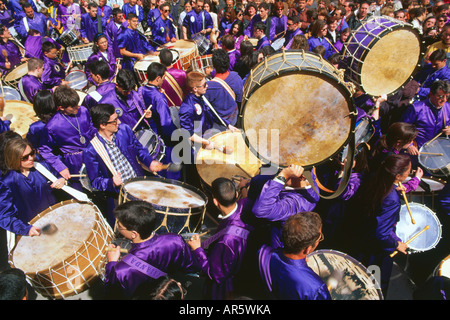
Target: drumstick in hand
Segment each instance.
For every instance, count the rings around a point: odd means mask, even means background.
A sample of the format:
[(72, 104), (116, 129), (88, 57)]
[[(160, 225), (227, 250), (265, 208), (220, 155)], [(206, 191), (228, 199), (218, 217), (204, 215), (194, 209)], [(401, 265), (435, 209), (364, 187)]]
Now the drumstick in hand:
[[(129, 251), (128, 249), (122, 248), (120, 250), (121, 253), (128, 253)], [(108, 252), (109, 251), (115, 251), (116, 249), (117, 248), (107, 247), (106, 251)]]
[[(214, 149), (219, 151), (225, 154), (229, 154), (233, 153), (233, 148), (228, 146), (219, 146), (214, 143)], [(207, 145), (210, 145), (205, 142), (202, 143), (203, 148), (206, 148)]]
[[(404, 243), (408, 245), (409, 244), (414, 240), (421, 234), (425, 231), (429, 229), (429, 225), (426, 226), (426, 227), (417, 233), (406, 242)], [(393, 252), (390, 256), (391, 258), (395, 256), (398, 252), (397, 250)]]
[(415, 220), (413, 219), (411, 210), (408, 202), (407, 199), (405, 191), (403, 190), (403, 186), (401, 182), (399, 182), (399, 187), (402, 188), (401, 192), (403, 196), (405, 203), (407, 207), (408, 211), (409, 212), (412, 224), (415, 224)]
[(141, 117), (133, 128), (132, 131), (136, 131), (135, 130), (138, 126), (145, 116), (146, 112), (149, 111), (152, 107), (152, 105), (150, 105), (145, 111), (142, 115)]
[(443, 156), (443, 153), (439, 153), (425, 152), (419, 152), (419, 154), (429, 155), (442, 156)]

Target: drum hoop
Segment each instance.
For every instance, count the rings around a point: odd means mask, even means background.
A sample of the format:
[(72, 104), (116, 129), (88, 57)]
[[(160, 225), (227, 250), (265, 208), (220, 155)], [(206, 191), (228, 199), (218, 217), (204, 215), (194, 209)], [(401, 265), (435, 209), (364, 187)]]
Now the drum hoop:
[[(155, 204), (150, 202), (153, 206), (157, 206), (161, 208), (165, 208), (164, 210), (160, 210), (155, 207), (155, 211), (159, 213), (169, 214), (177, 216), (185, 215), (185, 213), (188, 215), (192, 214), (203, 213), (206, 209), (208, 201), (208, 197), (198, 188), (181, 181), (170, 179), (163, 177), (142, 176), (132, 178), (123, 183), (121, 190), (122, 196), (129, 194), (125, 189), (124, 191), (126, 185), (133, 182), (141, 181), (146, 180), (160, 182), (177, 185), (184, 188), (194, 192), (198, 195), (204, 200), (204, 204), (200, 206), (187, 208), (187, 207), (182, 208), (178, 207), (163, 206), (158, 204)], [(173, 212), (169, 212), (169, 210), (180, 210), (184, 211), (175, 213)], [(139, 199), (137, 198), (133, 196), (133, 198)]]
[[(308, 70), (298, 70), (292, 70), (293, 67), (277, 72), (276, 78), (292, 75), (299, 74), (314, 75), (331, 84), (330, 79), (339, 85), (334, 87), (343, 95), (349, 108), (350, 123), (349, 134), (342, 146), (336, 150), (333, 154), (328, 156), (327, 158), (315, 163), (302, 165), (306, 170), (310, 169), (315, 166), (328, 162), (330, 158), (334, 157), (350, 142), (350, 136), (354, 130), (356, 122), (356, 109), (352, 102), (348, 88), (346, 87), (338, 77), (333, 78), (327, 73), (319, 73)], [(254, 154), (260, 160), (265, 163), (271, 163), (271, 161), (262, 156), (250, 143), (245, 133), (246, 129), (245, 113), (248, 101), (254, 92), (275, 78), (271, 77), (268, 77), (262, 81), (258, 83), (250, 90), (249, 94), (244, 97), (240, 115), (241, 119), (242, 127), (244, 134), (243, 138), (247, 146)], [(260, 65), (265, 63), (264, 59), (253, 69), (255, 70)], [(288, 167), (287, 165), (275, 164), (282, 168)], [(293, 52), (303, 52), (303, 50), (289, 50)], [(311, 54), (318, 56), (320, 56), (312, 52)], [(279, 53), (276, 55), (280, 55), (283, 53)]]
[[(27, 277), (29, 275), (37, 276), (41, 273), (58, 269), (66, 264), (63, 262), (77, 260), (75, 257), (86, 247), (86, 240), (94, 235), (98, 234), (96, 228), (97, 224), (102, 226), (106, 229), (107, 236), (112, 237), (114, 236), (112, 230), (102, 218), (102, 214), (98, 207), (94, 203), (90, 202), (81, 202), (75, 199), (70, 199), (55, 204), (44, 210), (34, 217), (29, 223), (31, 225), (44, 216), (54, 210), (63, 206), (70, 204), (86, 204), (92, 206), (96, 215), (93, 228), (87, 239), (84, 239), (82, 244), (78, 247), (76, 251), (56, 264), (49, 267), (45, 269), (35, 271), (32, 273), (26, 273)], [(19, 241), (23, 236), (18, 234), (14, 248), (9, 252), (8, 259), (11, 264), (13, 264), (13, 255)], [(82, 276), (82, 273), (80, 269), (80, 276)], [(45, 281), (50, 281), (47, 277)], [(36, 281), (31, 279), (30, 281)], [(101, 217), (99, 219), (96, 217)]]
[[(440, 169), (449, 167), (449, 164), (448, 164), (445, 166), (438, 167), (436, 168), (432, 168), (427, 166), (423, 164), (423, 160), (421, 160), (421, 157), (419, 153), (418, 160), (419, 162), (422, 166), (428, 170), (440, 170)], [(434, 140), (435, 141), (447, 141), (447, 139), (443, 137), (439, 137)], [(425, 144), (420, 147), (419, 151), (420, 153), (427, 144), (426, 142)]]
[[(17, 82), (21, 79), (19, 78), (9, 79), (9, 77), (13, 72), (22, 67), (28, 65), (28, 62), (22, 62), (24, 63), (20, 63), (15, 66), (8, 72), (3, 75), (3, 81), (7, 83), (11, 83), (13, 81)], [(28, 72), (28, 68), (27, 70), (26, 74)]]
[[(358, 32), (363, 33), (361, 30), (365, 25), (373, 20), (375, 20), (380, 17), (373, 17), (365, 23), (356, 29), (344, 44), (343, 48), (343, 57), (353, 57), (351, 63), (346, 63), (347, 67), (347, 70), (351, 70), (351, 73), (356, 75), (356, 80), (348, 76), (346, 71), (346, 73), (348, 80), (353, 83), (360, 88), (363, 92), (366, 92), (361, 80), (361, 71), (363, 67), (363, 62), (367, 56), (371, 49), (384, 35), (393, 31), (397, 31), (401, 29), (411, 31), (415, 34), (421, 44), (420, 34), (418, 30), (411, 26), (407, 24), (399, 24), (392, 26), (386, 27), (386, 29), (381, 32), (372, 39), (369, 44), (364, 46), (365, 48), (360, 58), (357, 58), (359, 61), (357, 70), (353, 70), (350, 66), (353, 65), (354, 57), (348, 49), (348, 45), (352, 43), (356, 43), (361, 44), (358, 42), (353, 42), (351, 41), (355, 36)], [(422, 61), (425, 54), (425, 50), (420, 45), (420, 51), (416, 65), (412, 73), (397, 89), (385, 95), (389, 97), (397, 93), (400, 89), (404, 88), (407, 83), (411, 80), (419, 69), (423, 66)], [(368, 93), (368, 95), (373, 96), (372, 94)], [(389, 19), (386, 19), (390, 21), (395, 22)]]
[(437, 268), (439, 276), (442, 276), (441, 270), (445, 262), (446, 263), (449, 259), (450, 261), (450, 255), (449, 255), (443, 259), (439, 264)]
[(372, 281), (374, 284), (375, 288), (379, 295), (381, 301), (382, 300), (384, 299), (382, 291), (378, 282), (374, 276), (374, 275), (370, 273), (367, 269), (362, 263), (351, 256), (342, 252), (336, 250), (330, 249), (320, 249), (312, 252), (313, 253), (308, 254), (308, 258), (309, 257), (323, 253), (324, 254), (328, 253), (330, 254), (334, 254), (347, 259), (349, 260), (362, 270)]

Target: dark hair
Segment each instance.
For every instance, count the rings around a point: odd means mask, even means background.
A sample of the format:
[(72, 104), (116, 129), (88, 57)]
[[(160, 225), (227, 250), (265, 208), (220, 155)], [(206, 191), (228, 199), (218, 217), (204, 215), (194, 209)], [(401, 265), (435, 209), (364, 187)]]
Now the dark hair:
[(316, 20), (311, 24), (310, 28), (311, 36), (313, 37), (317, 37), (319, 33), (326, 25), (326, 21), (322, 20)]
[(155, 211), (151, 203), (145, 201), (133, 200), (121, 204), (114, 209), (114, 214), (116, 218), (126, 229), (132, 231), (136, 231), (140, 235), (141, 239), (146, 239), (151, 236), (152, 233), (155, 229), (157, 220)]
[(123, 13), (122, 9), (118, 8), (114, 8), (113, 10), (112, 8), (112, 15), (115, 16), (121, 13)]
[(77, 106), (78, 105), (80, 101), (80, 97), (76, 91), (76, 90), (65, 85), (61, 85), (63, 86), (58, 86), (55, 90), (53, 94), (56, 107), (60, 107), (64, 108)]
[(90, 113), (93, 125), (99, 131), (101, 123), (102, 125), (106, 124), (109, 120), (111, 116), (115, 113), (115, 108), (113, 105), (109, 104), (97, 104), (90, 109)]
[(235, 20), (232, 24), (228, 33), (231, 34), (233, 29), (236, 24), (239, 25), (239, 29), (237, 34), (235, 35), (238, 37), (244, 34), (244, 26), (243, 22), (239, 20)]
[(267, 57), (276, 52), (274, 48), (271, 46), (266, 46), (262, 48), (258, 51), (263, 54), (264, 57)]
[(430, 54), (429, 59), (431, 62), (436, 61), (443, 61), (447, 59), (446, 51), (443, 49), (437, 49)]
[(237, 191), (234, 182), (227, 178), (220, 177), (214, 180), (211, 185), (211, 190), (213, 198), (217, 199), (218, 202), (223, 206), (228, 207), (236, 203), (237, 199)]
[(4, 132), (0, 133), (0, 171), (2, 175), (2, 176), (6, 175), (9, 171), (5, 163), (5, 157), (4, 150), (7, 143), (9, 141), (13, 139), (22, 139), (21, 135), (16, 132), (9, 130)]
[(110, 70), (109, 66), (107, 62), (103, 60), (95, 60), (86, 66), (89, 70), (91, 74), (98, 75), (104, 80), (109, 79), (110, 74)]
[(157, 62), (153, 62), (148, 66), (147, 71), (147, 73), (148, 81), (152, 81), (156, 79), (158, 77), (163, 77), (167, 69), (163, 64)]
[(288, 20), (291, 20), (294, 24), (298, 24), (300, 21), (300, 20), (299, 16), (295, 15), (291, 16), (290, 17), (289, 15)]
[(39, 67), (43, 67), (44, 63), (44, 61), (38, 58), (33, 57), (28, 60), (28, 71), (34, 71)]
[(222, 36), (220, 40), (223, 48), (227, 49), (228, 50), (233, 50), (235, 47), (235, 41), (234, 37), (230, 34), (226, 34)]
[(302, 212), (291, 216), (284, 222), (282, 229), (281, 240), (284, 246), (283, 248), (283, 252), (289, 254), (297, 254), (310, 246), (312, 246), (320, 239), (322, 223), (320, 216), (314, 212)]
[(258, 9), (263, 8), (266, 10), (270, 10), (270, 5), (267, 3), (262, 1), (259, 5), (258, 8)]
[(430, 87), (430, 93), (435, 94), (436, 94), (441, 90), (445, 92), (443, 93), (450, 93), (450, 86), (448, 81), (444, 80), (437, 80), (433, 82)]
[(185, 295), (185, 290), (183, 286), (177, 281), (173, 279), (166, 275), (155, 280), (150, 280), (143, 283), (137, 288), (133, 296), (133, 300), (183, 300)]
[(49, 90), (41, 90), (36, 93), (33, 99), (33, 109), (37, 115), (43, 123), (47, 123), (54, 114), (56, 114), (57, 110), (53, 96), (52, 92)]
[(418, 131), (416, 127), (412, 124), (403, 122), (395, 122), (390, 125), (387, 131), (386, 135), (381, 136), (377, 143), (373, 156), (379, 154), (385, 149), (389, 149), (394, 148), (398, 141), (404, 145), (409, 142), (413, 140), (417, 137)]
[(167, 67), (171, 66), (173, 62), (173, 54), (170, 49), (165, 48), (161, 50), (160, 49), (159, 58), (161, 63)]
[(266, 30), (266, 26), (264, 22), (260, 21), (259, 21), (255, 24), (254, 29), (263, 31), (264, 33)]
[(92, 1), (93, 2), (90, 2), (87, 6), (88, 9), (94, 8), (98, 8), (98, 4)]
[(125, 90), (129, 90), (133, 88), (136, 84), (135, 80), (134, 75), (131, 70), (125, 69), (120, 69), (117, 74), (116, 78), (116, 82), (119, 87)]
[(92, 50), (93, 50), (93, 53), (97, 53), (99, 52), (99, 48), (97, 43), (98, 43), (100, 39), (105, 38), (108, 42), (108, 38), (105, 34), (101, 33), (98, 33), (100, 34), (96, 34), (94, 38)]
[(318, 54), (323, 57), (324, 57), (324, 56), (326, 52), (326, 50), (324, 46), (320, 45), (316, 46), (313, 50), (313, 52)]
[(21, 300), (27, 296), (27, 283), (25, 273), (20, 269), (14, 268), (13, 268), (2, 271), (0, 274), (0, 300)]
[(130, 20), (134, 18), (138, 18), (138, 16), (136, 14), (132, 13), (128, 13), (128, 15), (126, 17), (127, 20)]
[(44, 41), (42, 45), (42, 50), (44, 53), (48, 53), (49, 52), (53, 49), (57, 49), (56, 45), (52, 42), (46, 41)]
[(221, 49), (215, 49), (212, 55), (212, 63), (217, 73), (224, 73), (229, 70), (230, 61), (228, 53), (225, 50)]

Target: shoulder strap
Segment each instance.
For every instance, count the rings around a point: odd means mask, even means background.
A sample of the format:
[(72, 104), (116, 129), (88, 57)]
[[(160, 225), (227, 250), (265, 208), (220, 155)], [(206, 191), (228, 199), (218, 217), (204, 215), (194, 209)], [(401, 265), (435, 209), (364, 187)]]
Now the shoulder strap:
[(236, 100), (236, 96), (234, 92), (228, 84), (223, 80), (219, 78), (216, 77), (211, 80), (212, 81), (214, 81), (220, 83), (227, 91), (233, 99), (234, 100)]
[(110, 158), (104, 146), (97, 136), (94, 136), (94, 137), (90, 142), (96, 151), (102, 159), (103, 160), (105, 164), (113, 175), (113, 176), (117, 174), (117, 172), (114, 167)]
[(96, 102), (99, 102), (102, 98), (102, 96), (97, 92), (99, 91), (94, 91), (87, 94), (92, 97), (95, 101), (96, 99)]
[(23, 86), (22, 79), (23, 79), (22, 77), (19, 81), (18, 86), (20, 93), (25, 101), (30, 103), (29, 99), (28, 98), (25, 94), (23, 90)]
[(207, 249), (212, 243), (216, 241), (222, 236), (227, 234), (229, 235), (233, 235), (239, 237), (243, 239), (247, 239), (249, 234), (250, 234), (250, 231), (244, 228), (232, 225), (228, 227), (224, 229), (223, 229), (206, 240), (201, 243), (201, 245), (203, 249)]
[(137, 270), (154, 279), (158, 279), (159, 278), (167, 275), (166, 273), (151, 265), (144, 261), (129, 253), (121, 260), (133, 268)]
[(167, 82), (172, 88), (180, 99), (182, 101), (184, 98), (183, 90), (182, 89), (178, 83), (174, 78), (169, 72), (167, 72), (165, 73)]

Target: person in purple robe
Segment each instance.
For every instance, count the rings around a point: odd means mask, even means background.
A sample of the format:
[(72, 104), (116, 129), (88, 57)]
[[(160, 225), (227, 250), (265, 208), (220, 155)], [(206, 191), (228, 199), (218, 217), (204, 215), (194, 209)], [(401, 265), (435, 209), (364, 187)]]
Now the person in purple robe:
[(213, 27), (213, 22), (210, 14), (203, 10), (203, 0), (198, 0), (194, 6), (194, 10), (189, 11), (184, 18), (182, 26), (182, 31), (183, 39), (194, 39), (197, 34), (202, 34), (208, 39)]
[(347, 27), (347, 28), (342, 29), (342, 30), (340, 33), (338, 38), (334, 44), (334, 47), (341, 53), (344, 46), (344, 44), (347, 40), (350, 35), (351, 31), (351, 29)]
[(112, 11), (112, 18), (106, 26), (105, 34), (107, 34), (113, 48), (115, 58), (122, 58), (122, 55), (120, 54), (120, 50), (118, 46), (118, 37), (121, 31), (125, 30), (128, 26), (128, 23), (121, 9), (119, 8), (114, 8)]
[(57, 14), (56, 19), (60, 24), (62, 28), (63, 32), (69, 30), (73, 28), (79, 31), (81, 23), (80, 18), (81, 20), (81, 10), (80, 5), (72, 0), (62, 0), (57, 9)]
[(230, 60), (227, 52), (221, 48), (213, 51), (212, 58), (213, 66), (216, 72), (214, 78), (208, 82), (208, 87), (205, 94), (205, 98), (209, 101), (223, 121), (215, 121), (215, 128), (221, 131), (229, 129), (232, 130), (237, 121), (240, 103), (242, 102), (243, 88), (242, 80), (237, 72), (233, 71), (229, 71)]
[(175, 28), (172, 21), (169, 16), (170, 14), (170, 8), (169, 3), (162, 3), (159, 8), (160, 12), (160, 16), (155, 20), (151, 26), (153, 41), (159, 46), (171, 42), (175, 42), (177, 38)]
[(248, 239), (253, 227), (243, 221), (241, 217), (251, 212), (252, 202), (247, 198), (238, 199), (238, 192), (233, 181), (226, 178), (217, 178), (212, 182), (211, 189), (214, 204), (220, 212), (219, 217), (220, 221), (215, 233), (208, 239), (202, 242), (198, 234), (193, 235), (188, 243), (198, 260), (201, 264), (202, 272), (207, 277), (204, 286), (203, 298), (210, 300), (227, 300), (235, 298), (235, 276), (239, 273), (246, 251)]
[[(16, 17), (24, 12), (23, 10), (21, 1), (17, 0), (8, 0), (7, 5), (6, 3), (7, 8), (13, 12), (14, 16), (14, 18), (18, 18)], [(34, 1), (31, 0), (25, 1), (30, 4), (32, 8), (35, 12), (38, 12), (37, 8), (34, 2)]]
[(3, 228), (13, 233), (23, 235), (40, 235), (40, 229), (28, 224), (35, 216), (61, 200), (55, 190), (63, 187), (66, 180), (57, 174), (49, 165), (44, 162), (40, 161), (40, 164), (60, 178), (50, 184), (47, 178), (34, 167), (36, 151), (32, 147), (29, 142), (20, 138), (9, 140), (6, 144), (4, 149), (5, 155), (5, 164), (7, 168), (8, 172), (3, 172), (2, 183), (6, 189), (5, 202), (2, 202), (2, 214), (0, 220)]
[(2, 73), (6, 73), (14, 69), (14, 67), (27, 60), (22, 54), (18, 46), (15, 42), (11, 40), (12, 37), (10, 31), (4, 26), (0, 25), (0, 69)]
[(270, 40), (268, 38), (265, 33), (266, 27), (265, 23), (259, 22), (255, 24), (254, 31), (254, 35), (257, 40), (258, 38), (258, 41), (256, 45), (255, 50), (258, 51), (263, 48), (267, 46), (271, 46)]
[(284, 13), (284, 6), (282, 1), (278, 1), (272, 5), (272, 9), (270, 27), (270, 34), (269, 38), (272, 42), (272, 43), (279, 39), (283, 38), (287, 30), (287, 25), (288, 17)]
[(0, 133), (2, 133), (6, 131), (8, 131), (10, 130), (10, 126), (11, 122), (4, 117), (0, 117)]
[(80, 98), (77, 92), (73, 89), (67, 86), (58, 86), (54, 92), (54, 99), (58, 112), (49, 120), (44, 129), (42, 136), (41, 145), (38, 150), (43, 159), (47, 162), (68, 181), (70, 181), (73, 187), (82, 190), (81, 185), (78, 180), (71, 179), (71, 175), (75, 174), (79, 174), (82, 166), (82, 152), (86, 147), (97, 131), (93, 126), (89, 111), (85, 108), (79, 105)]
[(97, 15), (98, 11), (98, 5), (94, 2), (90, 2), (88, 5), (88, 12), (81, 15), (81, 21), (80, 28), (81, 40), (86, 44), (94, 41), (95, 37), (99, 34), (103, 34), (106, 29), (106, 21)]
[(426, 100), (430, 92), (430, 87), (433, 82), (440, 80), (450, 82), (450, 69), (447, 65), (447, 52), (443, 49), (438, 49), (433, 51), (429, 57), (430, 63), (429, 65), (425, 65), (425, 70), (422, 81), (418, 81), (420, 86), (417, 93), (418, 97), (418, 100)]
[(95, 136), (103, 146), (116, 172), (113, 174), (92, 142), (84, 149), (82, 157), (90, 183), (95, 193), (102, 193), (106, 199), (107, 207), (107, 211), (106, 216), (109, 223), (114, 227), (114, 217), (113, 212), (114, 206), (114, 199), (118, 198), (120, 188), (124, 182), (135, 177), (144, 176), (144, 172), (142, 165), (146, 167), (148, 171), (155, 172), (159, 171), (160, 164), (137, 139), (132, 130), (128, 125), (122, 124), (117, 114), (113, 105), (107, 104), (97, 104), (90, 111), (92, 122), (97, 131)]
[(88, 68), (91, 77), (96, 86), (95, 90), (88, 92), (82, 101), (81, 105), (85, 107), (89, 110), (94, 106), (98, 104), (102, 98), (110, 94), (116, 95), (115, 89), (117, 84), (110, 82), (110, 67), (106, 61), (102, 60), (95, 60), (87, 65), (87, 70)]
[(52, 89), (56, 86), (62, 85), (66, 85), (69, 83), (65, 80), (66, 72), (65, 73), (66, 67), (59, 59), (58, 56), (58, 50), (55, 44), (52, 42), (45, 41), (42, 46), (42, 50), (44, 54), (44, 70), (41, 79), (43, 83), (47, 89)]
[(17, 15), (15, 20), (14, 27), (18, 34), (21, 39), (26, 39), (29, 30), (32, 29), (36, 30), (42, 35), (46, 35), (47, 29), (47, 18), (44, 14), (34, 11), (30, 3), (27, 2), (22, 4), (23, 9), (24, 13)]
[(140, 34), (137, 30), (138, 24), (138, 17), (132, 13), (127, 14), (128, 28), (125, 29), (119, 34), (117, 42), (120, 53), (123, 57), (123, 61), (122, 66), (124, 69), (133, 70), (134, 65), (136, 61), (141, 60), (147, 55), (153, 54), (151, 55), (157, 54), (155, 49), (147, 40), (144, 35)]
[(321, 218), (316, 212), (298, 212), (288, 218), (283, 226), (281, 235), (282, 239), (282, 247), (274, 248), (265, 245), (258, 251), (259, 270), (262, 279), (265, 284), (269, 297), (276, 300), (331, 300), (331, 296), (326, 284), (320, 276), (315, 273), (307, 263), (307, 256), (314, 251), (323, 239)]
[(404, 154), (392, 154), (383, 161), (377, 171), (365, 181), (349, 206), (349, 210), (346, 213), (347, 219), (344, 223), (347, 227), (342, 229), (342, 237), (347, 243), (345, 252), (352, 256), (364, 265), (379, 265), (381, 273), (380, 285), (384, 295), (387, 291), (393, 263), (390, 254), (396, 251), (405, 254), (408, 246), (405, 242), (408, 239), (400, 239), (396, 234), (396, 228), (402, 203), (401, 189), (407, 193), (416, 189), (423, 175), (423, 171), (417, 170), (413, 178), (405, 182), (411, 171), (411, 160), (409, 156)]
[(258, 6), (259, 13), (255, 14), (247, 26), (244, 30), (244, 34), (248, 37), (251, 38), (257, 37), (255, 33), (255, 27), (259, 22), (263, 23), (265, 27), (263, 31), (269, 40), (270, 41), (269, 36), (270, 38), (270, 28), (271, 18), (269, 14), (270, 12), (270, 6), (269, 4), (265, 2), (261, 2)]
[[(142, 98), (145, 106), (152, 106), (152, 118), (151, 116), (152, 127), (156, 128), (155, 132), (160, 136), (166, 146), (165, 155), (162, 160), (163, 164), (169, 164), (175, 162), (180, 163), (179, 159), (177, 159), (172, 155), (172, 151), (177, 142), (172, 140), (172, 135), (177, 128), (172, 118), (171, 112), (166, 98), (160, 89), (164, 80), (166, 72), (166, 68), (162, 63), (154, 62), (149, 65), (147, 72), (148, 83), (138, 89), (138, 93)], [(179, 171), (172, 172), (167, 170), (163, 170), (160, 175), (169, 179), (178, 180), (182, 177)]]
[(324, 59), (327, 59), (335, 52), (330, 43), (325, 37), (327, 33), (328, 29), (327, 28), (326, 21), (322, 20), (316, 20), (311, 24), (310, 29), (311, 35), (308, 39), (309, 51), (313, 52), (315, 48), (319, 46), (323, 46), (325, 50)]
[(136, 15), (138, 18), (138, 23), (141, 23), (144, 19), (145, 17), (143, 8), (141, 5), (137, 4), (137, 0), (131, 0), (126, 3), (123, 4), (122, 9), (122, 10), (124, 14), (127, 18), (128, 20), (128, 14), (132, 13)]
[(415, 144), (408, 148), (408, 152), (412, 155), (418, 155), (418, 151), (422, 145), (434, 138), (439, 134), (450, 135), (450, 105), (447, 101), (447, 98), (450, 94), (450, 86), (449, 82), (441, 80), (436, 80), (430, 87), (430, 92), (427, 100), (415, 102), (406, 109), (402, 115), (400, 121), (410, 123), (416, 126), (419, 132), (415, 140)]
[[(130, 70), (122, 69), (118, 72), (116, 79), (115, 89), (113, 92), (109, 91), (100, 99), (98, 103), (107, 104), (113, 104), (121, 122), (133, 128), (135, 128), (136, 132), (142, 129), (148, 129), (150, 126), (147, 119), (151, 118), (151, 110), (145, 110), (147, 109), (144, 105), (142, 97), (134, 90), (136, 82), (135, 82), (133, 73)], [(138, 125), (138, 122), (145, 113), (145, 115), (141, 122)]]
[(166, 68), (166, 74), (163, 83), (161, 87), (164, 91), (164, 95), (166, 96), (169, 107), (177, 107), (181, 106), (182, 101), (187, 94), (188, 90), (186, 83), (186, 79), (187, 75), (185, 70), (176, 68), (173, 65), (173, 54), (171, 50), (165, 48), (160, 51), (159, 57), (161, 62)]
[(283, 36), (285, 40), (283, 46), (285, 50), (287, 50), (291, 49), (291, 47), (294, 37), (299, 34), (304, 34), (298, 26), (300, 22), (299, 17), (297, 16), (289, 16), (286, 24), (287, 28), (286, 32)]
[(5, 3), (4, 1), (0, 1), (0, 24), (3, 25), (9, 29), (9, 28), (13, 28), (14, 24), (14, 12), (6, 7)]
[(283, 245), (280, 240), (281, 229), (284, 222), (291, 216), (299, 212), (312, 211), (316, 206), (320, 197), (314, 190), (312, 186), (305, 185), (302, 175), (304, 170), (300, 165), (291, 165), (283, 169), (274, 178), (267, 181), (264, 185), (258, 198), (255, 202), (253, 208), (253, 213), (257, 218), (264, 219), (271, 222), (272, 226), (271, 235), (270, 246), (276, 248)]
[[(110, 243), (109, 247), (116, 249), (107, 252), (107, 263), (105, 269), (105, 288), (108, 297), (122, 299), (132, 298), (139, 286), (164, 276), (171, 276), (176, 273), (192, 273), (200, 271), (199, 264), (190, 248), (182, 237), (173, 233), (161, 234), (154, 233), (156, 228), (157, 214), (150, 203), (143, 201), (129, 201), (118, 206), (114, 211), (117, 223), (116, 230), (125, 238), (132, 241), (128, 254), (120, 259), (120, 247)], [(137, 267), (140, 263), (141, 268)]]
[(102, 18), (103, 21), (104, 19), (104, 23), (106, 26), (113, 14), (112, 12), (112, 8), (108, 5), (107, 4), (107, 0), (99, 0), (98, 2), (98, 6), (97, 15)]
[(218, 29), (220, 34), (220, 37), (228, 33), (231, 28), (232, 25), (235, 20), (235, 12), (234, 8), (225, 8), (223, 15), (223, 16), (220, 20), (218, 25)]
[(27, 102), (32, 103), (35, 95), (40, 91), (46, 89), (45, 85), (42, 83), (41, 79), (44, 69), (44, 61), (40, 59), (36, 58), (30, 58), (28, 61), (28, 70), (27, 74), (20, 79), (18, 84), (19, 92), (21, 95), (22, 100)]
[[(109, 45), (109, 41), (106, 34), (99, 34), (94, 37), (93, 53), (91, 54), (86, 62), (86, 66), (89, 66), (93, 61), (101, 60), (107, 62), (110, 70), (108, 79), (112, 82), (117, 72), (117, 68), (120, 68), (117, 63), (112, 46)], [(92, 79), (89, 67), (84, 69), (89, 82), (95, 85), (95, 81)]]
[(44, 36), (38, 31), (33, 29), (29, 29), (24, 45), (25, 51), (25, 57), (30, 58), (36, 58), (44, 60), (44, 55), (42, 49), (42, 44), (45, 42), (50, 42), (54, 43), (59, 52), (61, 48), (61, 45), (50, 37)]
[(231, 34), (227, 34), (220, 38), (222, 49), (226, 50), (228, 54), (229, 58), (229, 71), (233, 71), (235, 66), (237, 62), (240, 58), (241, 56), (240, 51), (236, 49), (235, 43), (235, 39)]
[(33, 108), (39, 120), (31, 124), (28, 131), (26, 135), (26, 139), (30, 142), (33, 148), (37, 150), (42, 144), (42, 137), (46, 123), (50, 120), (57, 111), (52, 92), (49, 90), (43, 89), (35, 93), (33, 101)]
[(229, 31), (228, 34), (232, 35), (234, 39), (235, 47), (236, 50), (240, 52), (240, 46), (241, 42), (245, 40), (243, 22), (239, 20), (235, 20), (231, 26)]

